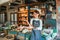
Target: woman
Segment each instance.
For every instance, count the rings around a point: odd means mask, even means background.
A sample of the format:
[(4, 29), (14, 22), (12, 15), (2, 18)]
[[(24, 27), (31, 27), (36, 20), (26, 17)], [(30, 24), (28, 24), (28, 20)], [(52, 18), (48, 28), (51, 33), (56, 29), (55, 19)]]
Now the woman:
[(42, 21), (43, 20), (39, 19), (39, 13), (36, 9), (33, 14), (33, 17), (35, 17), (31, 19), (30, 24), (29, 23), (30, 22), (27, 22), (29, 25), (31, 27), (28, 29), (32, 28), (32, 34), (30, 40), (42, 40), (41, 34), (42, 26)]

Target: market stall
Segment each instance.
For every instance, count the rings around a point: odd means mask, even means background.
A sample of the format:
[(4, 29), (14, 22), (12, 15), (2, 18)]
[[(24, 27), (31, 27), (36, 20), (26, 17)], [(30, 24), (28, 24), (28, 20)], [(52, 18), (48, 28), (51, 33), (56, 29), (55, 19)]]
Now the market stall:
[[(42, 20), (42, 30), (41, 30), (41, 35), (42, 35), (43, 40), (48, 40), (48, 38), (53, 40), (56, 37), (57, 34), (57, 27), (56, 27), (56, 4), (55, 4), (55, 1), (43, 1), (42, 2), (38, 0), (39, 2), (30, 2), (30, 1), (27, 1), (24, 4), (22, 3), (22, 4), (19, 4), (19, 3), (15, 4), (17, 2), (17, 0), (14, 3), (9, 3), (9, 5), (7, 7), (8, 7), (7, 10), (6, 9), (3, 11), (3, 14), (2, 14), (2, 12), (0, 13), (0, 15), (3, 15), (3, 16), (1, 16), (1, 18), (0, 18), (3, 23), (2, 24), (4, 23), (5, 24), (5, 26), (3, 25), (0, 27), (1, 29), (0, 30), (3, 31), (5, 34), (8, 34), (6, 35), (6, 38), (8, 38), (9, 40), (10, 36), (12, 36), (12, 38), (16, 38), (21, 40), (30, 40), (32, 29), (31, 27), (29, 27), (29, 24), (27, 23), (27, 21), (30, 23), (30, 22), (33, 23), (33, 22), (31, 22), (31, 20), (33, 18), (34, 15), (33, 14), (35, 10), (39, 11), (39, 13), (40, 15), (39, 15), (39, 19), (41, 19)], [(6, 21), (3, 20), (4, 18)], [(1, 12), (3, 9), (1, 9)], [(20, 2), (19, 0), (18, 2)], [(1, 6), (1, 8), (3, 7)], [(16, 6), (14, 7), (14, 6)], [(7, 12), (5, 13), (5, 12)], [(10, 13), (8, 14), (8, 13)], [(13, 7), (12, 6), (13, 6)], [(6, 10), (6, 11), (5, 11)], [(6, 13), (7, 13), (7, 14)], [(5, 15), (4, 15), (5, 14)], [(8, 17), (7, 16), (8, 16)], [(3, 20), (3, 21), (2, 20)], [(7, 23), (6, 23), (7, 22)], [(8, 23), (9, 22), (9, 23)], [(2, 30), (3, 29), (3, 30)]]

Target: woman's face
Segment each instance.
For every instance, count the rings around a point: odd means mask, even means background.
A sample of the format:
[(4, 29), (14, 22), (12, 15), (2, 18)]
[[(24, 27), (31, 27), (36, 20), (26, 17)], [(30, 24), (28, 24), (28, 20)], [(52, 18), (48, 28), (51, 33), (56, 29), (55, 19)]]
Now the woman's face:
[(33, 16), (35, 17), (35, 18), (39, 16), (39, 14), (34, 12)]

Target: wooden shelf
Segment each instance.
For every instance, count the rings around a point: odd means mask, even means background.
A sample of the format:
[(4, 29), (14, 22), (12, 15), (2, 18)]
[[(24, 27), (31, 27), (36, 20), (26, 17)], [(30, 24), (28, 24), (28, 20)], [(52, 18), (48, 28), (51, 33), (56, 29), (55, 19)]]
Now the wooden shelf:
[(28, 24), (23, 20), (27, 20), (28, 22), (28, 10), (26, 10), (24, 9), (23, 11), (19, 10), (18, 17), (18, 25), (24, 25), (24, 26)]

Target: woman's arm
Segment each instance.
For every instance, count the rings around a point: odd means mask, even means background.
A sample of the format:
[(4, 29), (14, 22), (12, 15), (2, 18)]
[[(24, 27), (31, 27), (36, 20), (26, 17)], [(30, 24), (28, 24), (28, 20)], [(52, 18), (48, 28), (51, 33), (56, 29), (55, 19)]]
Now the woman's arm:
[(32, 25), (32, 21), (31, 19), (30, 23), (26, 20), (25, 20), (29, 26), (28, 28), (29, 28), (33, 29), (34, 27)]

